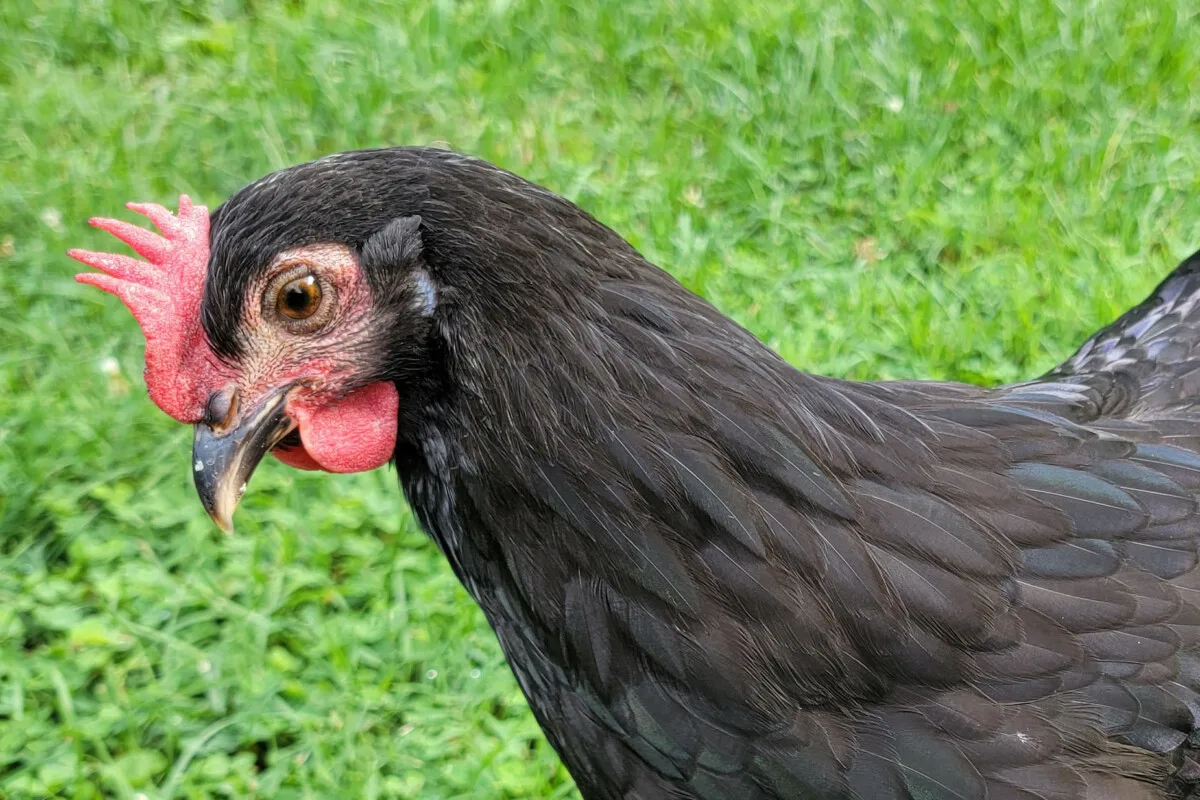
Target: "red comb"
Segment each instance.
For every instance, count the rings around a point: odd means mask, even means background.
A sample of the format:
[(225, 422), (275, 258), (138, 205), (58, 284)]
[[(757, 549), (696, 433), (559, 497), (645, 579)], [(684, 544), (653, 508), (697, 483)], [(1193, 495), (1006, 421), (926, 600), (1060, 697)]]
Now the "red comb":
[(208, 396), (217, 383), (219, 363), (211, 351), (200, 323), (200, 311), (209, 255), (209, 218), (206, 206), (194, 206), (186, 195), (180, 196), (178, 217), (160, 205), (129, 203), (126, 207), (150, 219), (163, 235), (115, 219), (93, 218), (88, 223), (117, 237), (149, 261), (143, 261), (123, 255), (72, 249), (67, 255), (104, 273), (80, 273), (75, 279), (115, 295), (123, 301), (139, 323), (146, 338), (145, 377), (151, 399), (166, 413), (181, 422), (194, 423), (202, 419)]

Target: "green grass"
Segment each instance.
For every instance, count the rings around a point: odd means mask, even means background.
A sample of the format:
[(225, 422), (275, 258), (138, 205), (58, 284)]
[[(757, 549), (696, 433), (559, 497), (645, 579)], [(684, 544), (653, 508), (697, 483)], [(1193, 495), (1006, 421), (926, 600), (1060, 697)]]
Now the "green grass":
[(142, 389), (140, 333), (116, 300), (72, 283), (65, 248), (108, 244), (83, 221), (135, 199), (172, 203), (182, 190), (212, 205), (266, 171), (333, 151), (386, 144), (443, 142), (501, 164), (574, 199), (806, 369), (859, 378), (932, 377), (997, 383), (1039, 373), (1144, 293), (1200, 240), (1200, 61), (1195, 57), (1196, 2), (1123, 0), (1092, 2), (930, 0), (604, 3), (506, 0), (475, 2), (4, 0), (0, 23), (0, 796), (15, 798), (571, 798), (571, 781), (541, 737), (484, 621), (406, 511), (391, 472), (345, 477), (304, 475), (269, 462), (257, 474), (232, 539), (215, 532), (189, 486), (189, 432), (153, 408)]

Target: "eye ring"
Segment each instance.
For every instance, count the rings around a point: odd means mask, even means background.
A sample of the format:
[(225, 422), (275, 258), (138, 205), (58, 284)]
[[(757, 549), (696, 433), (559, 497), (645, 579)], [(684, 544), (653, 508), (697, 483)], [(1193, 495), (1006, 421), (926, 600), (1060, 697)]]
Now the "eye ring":
[(336, 297), (332, 286), (306, 264), (296, 264), (292, 268), (281, 271), (271, 282), (263, 297), (264, 313), (288, 330), (298, 333), (307, 333), (322, 327), (332, 315)]

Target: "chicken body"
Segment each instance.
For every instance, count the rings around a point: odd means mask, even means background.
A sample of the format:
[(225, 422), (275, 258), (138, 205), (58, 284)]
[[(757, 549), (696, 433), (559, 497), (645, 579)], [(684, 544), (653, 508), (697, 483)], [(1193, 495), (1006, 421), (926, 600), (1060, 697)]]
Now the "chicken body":
[(944, 383), (853, 383), (803, 374), (569, 202), (483, 162), (435, 150), (402, 148), (347, 154), (282, 171), (245, 187), (214, 213), (203, 328), (224, 364), (242, 364), (257, 330), (245, 320), (260, 273), (282, 252), (331, 243), (351, 248), (375, 297), (363, 380), (391, 382), (400, 397), (394, 458), (407, 500), (490, 621), (542, 728), (589, 800), (858, 798), (862, 800), (1161, 800), (1190, 797), (1200, 776), (1193, 743), (1200, 712), (1200, 407), (1200, 261), (1187, 261), (1150, 296), (1042, 380), (991, 389)]
[[(591, 382), (570, 376), (557, 426), (539, 435), (534, 417), (517, 426), (529, 439), (496, 448), (497, 461), (471, 459), (469, 444), (452, 435), (430, 455), (426, 436), (399, 451), (402, 480), (414, 508), (487, 614), (536, 715), (587, 798), (863, 798), (1080, 798), (1179, 798), (1192, 796), (1200, 666), (1200, 575), (1197, 558), (1200, 429), (1193, 405), (1197, 279), (1186, 264), (1142, 307), (1106, 330), (1046, 379), (992, 390), (937, 383), (858, 384), (812, 377), (792, 370), (706, 305), (663, 283), (613, 281), (599, 290), (603, 333), (562, 359), (571, 365), (589, 363), (617, 387), (608, 404), (586, 397)], [(547, 438), (578, 426), (564, 442)]]

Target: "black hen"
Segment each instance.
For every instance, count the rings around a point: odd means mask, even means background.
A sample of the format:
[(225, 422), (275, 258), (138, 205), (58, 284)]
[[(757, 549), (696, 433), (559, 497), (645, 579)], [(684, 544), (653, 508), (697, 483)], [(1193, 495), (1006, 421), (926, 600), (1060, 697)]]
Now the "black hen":
[[(853, 383), (800, 373), (576, 206), (487, 163), (432, 149), (403, 148), (343, 154), (275, 173), (242, 189), (212, 215), (211, 254), (191, 250), (194, 302), (174, 306), (202, 367), (150, 358), (152, 395), (169, 370), (185, 400), (163, 408), (197, 426), (197, 484), (213, 516), (226, 525), (247, 475), (271, 447), (291, 464), (342, 471), (373, 467), (393, 453), (407, 499), (492, 624), (537, 718), (587, 798), (1049, 800), (1185, 798), (1200, 778), (1193, 745), (1200, 707), (1200, 575), (1197, 566), (1200, 477), (1200, 260), (1185, 262), (1156, 292), (1040, 381), (992, 389), (945, 383)], [(129, 278), (128, 264), (81, 253), (88, 262)], [(165, 264), (161, 250), (138, 250)]]

